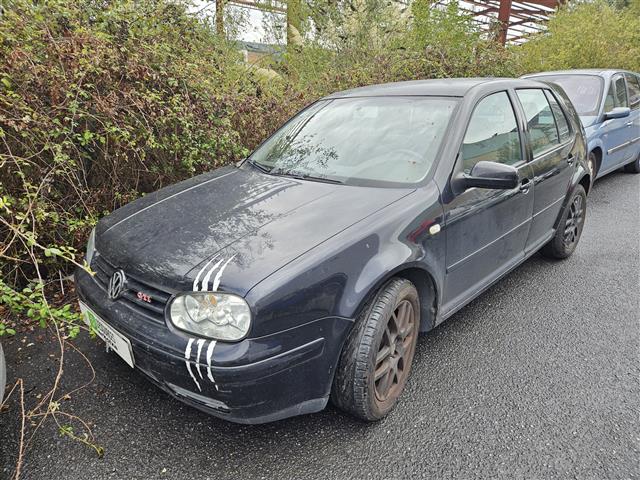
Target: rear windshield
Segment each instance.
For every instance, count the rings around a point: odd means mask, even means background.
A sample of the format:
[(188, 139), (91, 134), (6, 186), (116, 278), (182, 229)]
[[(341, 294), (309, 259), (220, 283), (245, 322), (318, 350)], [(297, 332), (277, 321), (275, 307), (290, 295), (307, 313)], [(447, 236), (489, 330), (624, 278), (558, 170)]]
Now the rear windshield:
[(435, 97), (396, 97), (366, 97), (320, 100), (297, 115), (260, 146), (250, 157), (250, 162), (273, 174), (305, 177), (356, 185), (389, 186), (402, 186), (415, 184), (425, 178), (435, 161), (438, 150), (446, 135), (449, 122), (459, 99)]
[(551, 82), (558, 84), (562, 87), (573, 104), (577, 112), (581, 116), (595, 116), (598, 114), (604, 83), (601, 77), (594, 75), (537, 75), (529, 78), (536, 80)]

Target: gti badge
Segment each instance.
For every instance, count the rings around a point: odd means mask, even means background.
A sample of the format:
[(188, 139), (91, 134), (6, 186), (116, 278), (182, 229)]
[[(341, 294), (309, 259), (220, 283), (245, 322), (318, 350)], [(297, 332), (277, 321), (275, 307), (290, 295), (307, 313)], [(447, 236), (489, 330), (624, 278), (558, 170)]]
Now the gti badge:
[(126, 278), (124, 272), (121, 270), (116, 270), (112, 276), (109, 282), (108, 289), (108, 295), (111, 300), (115, 300), (124, 292), (126, 283)]
[(140, 291), (138, 292), (137, 293), (137, 298), (143, 301), (148, 303), (152, 303), (152, 297), (149, 295), (141, 291)]

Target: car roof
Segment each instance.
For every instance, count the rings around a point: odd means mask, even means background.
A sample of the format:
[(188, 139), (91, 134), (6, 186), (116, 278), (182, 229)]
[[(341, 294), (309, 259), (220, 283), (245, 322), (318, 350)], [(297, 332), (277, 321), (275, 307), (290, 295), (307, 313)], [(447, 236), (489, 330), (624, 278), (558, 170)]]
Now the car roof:
[(324, 98), (342, 98), (366, 96), (448, 96), (461, 97), (466, 95), (473, 88), (481, 85), (488, 86), (493, 83), (500, 84), (505, 88), (526, 86), (536, 82), (521, 79), (488, 77), (490, 78), (453, 78), (407, 81), (373, 85), (346, 90), (334, 93)]
[(540, 72), (523, 75), (523, 78), (532, 78), (538, 76), (567, 75), (587, 75), (610, 76), (616, 73), (636, 73), (621, 69), (570, 69), (568, 70), (558, 70), (554, 71)]

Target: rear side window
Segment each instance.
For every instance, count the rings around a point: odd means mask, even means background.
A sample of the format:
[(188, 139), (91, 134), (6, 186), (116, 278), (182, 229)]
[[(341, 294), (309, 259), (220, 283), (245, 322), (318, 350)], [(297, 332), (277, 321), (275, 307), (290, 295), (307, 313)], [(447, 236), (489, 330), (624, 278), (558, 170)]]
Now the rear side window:
[(542, 89), (518, 89), (517, 94), (524, 109), (528, 126), (531, 145), (534, 157), (560, 144), (558, 131), (553, 112)]
[(463, 142), (461, 153), (465, 173), (470, 173), (474, 165), (480, 161), (490, 161), (512, 165), (522, 161), (520, 138), (515, 115), (511, 102), (506, 92), (499, 92), (490, 95), (481, 100), (476, 106), (472, 114)]
[(568, 140), (571, 136), (570, 128), (565, 114), (563, 110), (558, 102), (554, 96), (550, 91), (545, 91), (548, 100), (556, 122), (559, 136), (560, 138), (560, 142), (563, 143)]
[(615, 85), (615, 107), (629, 107), (627, 97), (626, 87), (624, 79), (621, 75), (616, 76), (614, 81)]
[(636, 76), (631, 74), (625, 73), (625, 78), (627, 82), (629, 98), (629, 105), (631, 109), (635, 110), (640, 108), (640, 85)]

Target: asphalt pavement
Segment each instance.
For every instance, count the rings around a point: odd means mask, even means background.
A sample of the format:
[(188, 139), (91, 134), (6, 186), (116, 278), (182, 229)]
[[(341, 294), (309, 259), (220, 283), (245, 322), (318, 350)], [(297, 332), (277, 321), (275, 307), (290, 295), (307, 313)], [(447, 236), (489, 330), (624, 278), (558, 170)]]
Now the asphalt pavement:
[[(106, 450), (102, 459), (83, 444), (59, 436), (52, 422), (38, 432), (28, 452), (23, 468), (23, 479), (199, 479), (460, 478), (549, 479), (553, 478), (640, 479), (640, 175), (614, 173), (597, 182), (588, 200), (587, 220), (579, 247), (570, 259), (559, 262), (533, 257), (444, 324), (420, 338), (411, 379), (398, 407), (387, 419), (375, 424), (364, 424), (330, 407), (323, 412), (260, 426), (242, 426), (215, 419), (179, 403), (154, 387), (98, 342), (83, 337), (77, 344), (96, 368), (96, 381), (63, 403), (63, 408), (90, 422), (97, 441)], [(45, 390), (56, 364), (53, 345), (38, 338), (41, 330), (5, 342), (10, 381), (18, 376), (25, 377), (28, 403)], [(13, 397), (6, 412), (0, 413), (0, 478), (9, 478), (14, 467), (18, 438), (18, 405)], [(74, 389), (90, 378), (80, 355), (68, 351), (63, 389)]]

